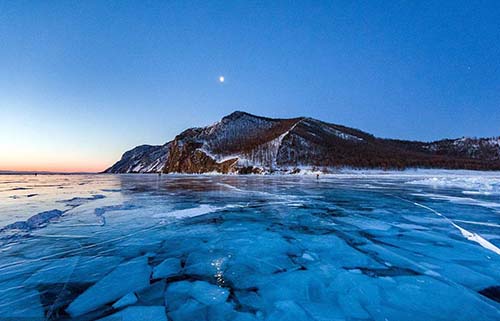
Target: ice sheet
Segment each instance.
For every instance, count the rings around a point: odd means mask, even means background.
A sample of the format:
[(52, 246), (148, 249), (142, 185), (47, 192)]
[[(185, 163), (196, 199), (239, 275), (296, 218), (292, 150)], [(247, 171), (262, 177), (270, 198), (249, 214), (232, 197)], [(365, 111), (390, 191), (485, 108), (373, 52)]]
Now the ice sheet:
[(396, 173), (367, 171), (335, 175), (309, 176), (139, 175), (0, 175), (0, 229), (16, 222), (33, 223), (31, 228), (3, 229), (0, 234), (0, 315), (8, 320), (24, 318), (32, 320), (375, 320), (445, 320), (452, 316), (454, 320), (500, 320), (500, 201), (497, 193), (499, 173), (421, 171)]

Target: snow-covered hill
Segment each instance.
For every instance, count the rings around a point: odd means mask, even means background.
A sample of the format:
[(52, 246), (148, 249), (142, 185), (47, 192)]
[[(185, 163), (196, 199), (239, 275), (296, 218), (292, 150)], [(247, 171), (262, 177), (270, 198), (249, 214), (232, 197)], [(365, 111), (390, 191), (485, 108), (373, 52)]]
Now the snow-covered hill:
[(453, 139), (443, 140), (427, 144), (425, 147), (430, 151), (437, 154), (450, 154), (459, 157), (478, 159), (500, 160), (500, 137), (488, 138), (470, 138), (464, 137), (459, 139)]
[(120, 161), (105, 171), (109, 173), (135, 173), (162, 172), (199, 173), (212, 172), (259, 173), (273, 171), (297, 172), (299, 168), (314, 168), (318, 170), (327, 170), (335, 167), (374, 168), (391, 168), (400, 169), (410, 167), (478, 169), (500, 169), (500, 138), (480, 139), (465, 138), (453, 140), (443, 140), (429, 143), (382, 139), (356, 129), (328, 123), (310, 118), (275, 119), (257, 116), (238, 111), (223, 118), (215, 124), (205, 127), (188, 129), (180, 134), (173, 140), (161, 146), (141, 145), (125, 153)]
[(170, 142), (162, 146), (142, 145), (138, 146), (131, 150), (124, 153), (121, 159), (111, 167), (105, 171), (109, 173), (138, 173), (161, 172), (169, 155), (169, 150)]

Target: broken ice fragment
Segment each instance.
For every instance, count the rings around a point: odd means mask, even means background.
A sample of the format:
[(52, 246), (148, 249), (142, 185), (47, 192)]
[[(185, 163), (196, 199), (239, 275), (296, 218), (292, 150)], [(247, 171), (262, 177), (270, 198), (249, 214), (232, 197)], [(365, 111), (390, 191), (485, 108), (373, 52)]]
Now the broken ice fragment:
[(75, 299), (66, 310), (72, 317), (79, 316), (96, 309), (103, 305), (118, 299), (126, 294), (149, 286), (149, 279), (152, 269), (148, 266), (146, 257), (139, 257), (121, 264), (114, 270)]
[(164, 305), (164, 295), (166, 283), (164, 279), (159, 281), (152, 284), (148, 287), (136, 293), (139, 299), (141, 305)]
[(115, 309), (119, 309), (126, 306), (134, 304), (138, 301), (137, 296), (133, 293), (129, 293), (114, 303), (112, 306)]
[(192, 299), (188, 299), (185, 303), (178, 307), (179, 308), (168, 313), (170, 319), (174, 321), (197, 320), (207, 320), (207, 310), (206, 306)]
[(164, 306), (130, 306), (123, 310), (107, 317), (97, 320), (100, 321), (167, 321), (165, 310)]
[(165, 300), (170, 310), (175, 310), (180, 309), (190, 298), (194, 298), (196, 301), (205, 305), (220, 304), (226, 301), (229, 295), (229, 291), (228, 290), (204, 281), (194, 281), (196, 282), (181, 281), (169, 285), (165, 295)]
[(58, 218), (62, 216), (64, 212), (60, 210), (56, 209), (52, 210), (41, 212), (31, 217), (25, 221), (19, 221), (8, 225), (1, 229), (0, 231), (12, 229), (26, 230), (35, 229), (41, 227), (48, 222), (54, 219)]
[(269, 316), (266, 320), (273, 321), (280, 321), (293, 320), (297, 321), (302, 320), (306, 321), (311, 319), (302, 308), (298, 304), (293, 301), (289, 300), (284, 301), (277, 301), (274, 305), (276, 309)]
[(153, 279), (163, 278), (167, 278), (175, 275), (179, 273), (181, 269), (181, 263), (179, 259), (177, 258), (168, 258), (161, 263), (153, 269)]
[(193, 283), (192, 288), (191, 296), (200, 302), (207, 305), (214, 304), (222, 303), (226, 301), (229, 295), (229, 291), (216, 285), (214, 285), (204, 281), (197, 281)]

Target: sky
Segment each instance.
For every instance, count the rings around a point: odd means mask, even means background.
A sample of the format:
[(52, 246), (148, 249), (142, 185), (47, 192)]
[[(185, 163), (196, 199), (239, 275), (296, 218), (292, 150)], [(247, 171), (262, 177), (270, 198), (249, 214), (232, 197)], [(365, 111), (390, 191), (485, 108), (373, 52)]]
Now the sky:
[(101, 171), (119, 159), (124, 151), (141, 144), (164, 144), (186, 128), (208, 125), (237, 109), (272, 118), (307, 116), (364, 130), (377, 136), (425, 141), (466, 136), (500, 136), (500, 1), (219, 1), (0, 1), (0, 170)]

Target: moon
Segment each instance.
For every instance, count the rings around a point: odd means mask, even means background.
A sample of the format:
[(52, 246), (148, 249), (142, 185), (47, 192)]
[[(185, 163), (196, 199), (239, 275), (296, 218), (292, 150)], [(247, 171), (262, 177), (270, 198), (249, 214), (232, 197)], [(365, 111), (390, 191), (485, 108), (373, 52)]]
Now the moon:
[(219, 81), (220, 83), (224, 83), (225, 79), (225, 77), (223, 76), (219, 76)]

